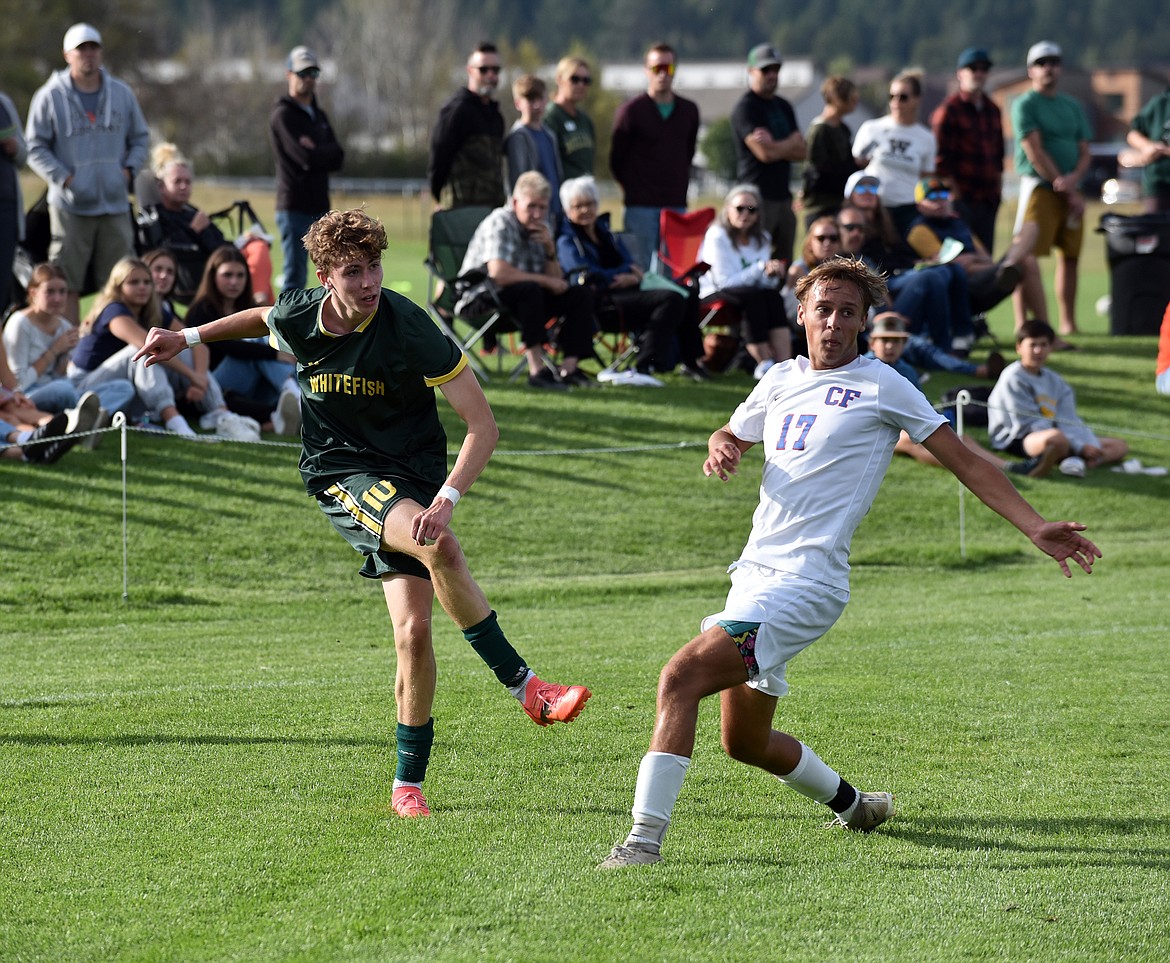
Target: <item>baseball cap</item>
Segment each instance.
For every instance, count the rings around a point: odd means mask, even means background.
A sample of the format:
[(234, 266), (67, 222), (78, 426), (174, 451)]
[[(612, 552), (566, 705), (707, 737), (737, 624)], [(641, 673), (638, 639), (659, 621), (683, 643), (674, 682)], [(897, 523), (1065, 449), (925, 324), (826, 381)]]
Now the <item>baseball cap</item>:
[(289, 53), (287, 61), (287, 68), (289, 72), (297, 73), (303, 70), (319, 66), (316, 54), (306, 46), (297, 46)]
[(863, 169), (854, 172), (848, 179), (845, 186), (843, 195), (847, 200), (860, 183), (864, 182), (880, 188), (880, 178), (874, 175), (868, 173)]
[(918, 181), (915, 187), (915, 199), (916, 203), (925, 200), (930, 193), (941, 191), (950, 192), (951, 189), (948, 183), (938, 178), (925, 178)]
[(71, 52), (86, 43), (95, 43), (102, 47), (102, 39), (98, 30), (88, 23), (80, 22), (71, 26), (64, 35), (63, 46), (64, 52)]
[(977, 47), (970, 47), (963, 50), (958, 59), (957, 68), (960, 69), (982, 63), (992, 67), (992, 61), (988, 53), (985, 49)]
[(1029, 49), (1027, 53), (1026, 63), (1029, 67), (1035, 64), (1038, 60), (1049, 57), (1054, 57), (1058, 58), (1062, 57), (1062, 51), (1059, 45), (1050, 41), (1041, 41), (1032, 45)]
[(748, 64), (749, 68), (761, 69), (772, 66), (781, 66), (783, 61), (779, 53), (775, 47), (765, 43), (752, 48), (748, 56)]
[(903, 316), (895, 312), (883, 312), (874, 317), (872, 324), (872, 329), (869, 335), (870, 339), (883, 338), (905, 339), (909, 337)]

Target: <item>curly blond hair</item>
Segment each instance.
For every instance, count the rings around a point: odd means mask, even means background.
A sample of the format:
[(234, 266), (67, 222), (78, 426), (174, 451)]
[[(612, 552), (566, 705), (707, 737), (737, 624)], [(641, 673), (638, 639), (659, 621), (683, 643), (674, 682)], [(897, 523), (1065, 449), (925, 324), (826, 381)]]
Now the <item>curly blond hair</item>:
[(874, 305), (886, 303), (888, 296), (886, 284), (883, 276), (874, 272), (860, 259), (847, 256), (840, 256), (824, 261), (797, 281), (795, 292), (796, 299), (803, 305), (815, 285), (822, 282), (842, 282), (852, 284), (862, 299), (863, 311), (867, 314)]
[(379, 258), (388, 245), (386, 231), (380, 220), (372, 217), (359, 208), (345, 211), (332, 210), (316, 220), (302, 239), (309, 256), (318, 269), (327, 274), (345, 261)]

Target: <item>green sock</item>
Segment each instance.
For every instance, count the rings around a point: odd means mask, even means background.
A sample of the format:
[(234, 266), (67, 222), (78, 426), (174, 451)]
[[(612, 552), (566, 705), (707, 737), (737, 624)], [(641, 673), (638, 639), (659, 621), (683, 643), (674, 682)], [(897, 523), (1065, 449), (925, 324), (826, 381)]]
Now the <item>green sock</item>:
[(401, 723), (397, 723), (396, 736), (398, 761), (395, 775), (397, 780), (410, 783), (420, 783), (424, 780), (434, 738), (434, 722), (432, 717), (424, 726), (411, 726)]
[(520, 656), (507, 640), (498, 624), (494, 609), (482, 622), (463, 630), (464, 637), (501, 683), (509, 687), (517, 685), (527, 674), (528, 668)]

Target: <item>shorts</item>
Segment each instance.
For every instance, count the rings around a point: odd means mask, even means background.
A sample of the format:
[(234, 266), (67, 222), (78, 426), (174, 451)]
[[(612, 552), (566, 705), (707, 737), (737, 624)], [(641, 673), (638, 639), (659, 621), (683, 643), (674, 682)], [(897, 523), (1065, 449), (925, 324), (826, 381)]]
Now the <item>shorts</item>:
[(740, 559), (730, 569), (732, 584), (723, 610), (704, 619), (701, 626), (704, 631), (722, 621), (759, 623), (752, 652), (752, 641), (737, 642), (749, 670), (748, 686), (775, 698), (787, 694), (786, 669), (788, 661), (825, 634), (839, 618), (849, 598), (849, 591)]
[(115, 264), (122, 258), (134, 255), (134, 238), (129, 206), (124, 213), (92, 216), (78, 215), (57, 207), (49, 205), (51, 238), (49, 260), (60, 267), (66, 275), (70, 292), (83, 292), (86, 288), (87, 271), (92, 263), (94, 281), (99, 288), (105, 284)]
[(1015, 227), (1017, 235), (1025, 223), (1035, 223), (1038, 229), (1037, 239), (1033, 252), (1036, 257), (1047, 256), (1055, 245), (1066, 258), (1078, 258), (1083, 240), (1083, 217), (1073, 226), (1068, 225), (1068, 205), (1066, 200), (1036, 178), (1022, 177), (1020, 185), (1019, 205)]
[(332, 485), (326, 491), (315, 494), (318, 506), (329, 518), (334, 527), (353, 548), (365, 556), (365, 562), (358, 573), (364, 577), (378, 580), (387, 575), (404, 574), (431, 579), (426, 566), (419, 560), (403, 553), (389, 551), (383, 548), (381, 538), (385, 518), (393, 506), (403, 499), (411, 499), (423, 506), (431, 504), (440, 484), (428, 493), (415, 483), (401, 479), (385, 479), (371, 473), (355, 473)]
[(1012, 439), (999, 450), (1026, 459), (1032, 457), (1025, 449), (1024, 444), (1025, 436), (1020, 436)]

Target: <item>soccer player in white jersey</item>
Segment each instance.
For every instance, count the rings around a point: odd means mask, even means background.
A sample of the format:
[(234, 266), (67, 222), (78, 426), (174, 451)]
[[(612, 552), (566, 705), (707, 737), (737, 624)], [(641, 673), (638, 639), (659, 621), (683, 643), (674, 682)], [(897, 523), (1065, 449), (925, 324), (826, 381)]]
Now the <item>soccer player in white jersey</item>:
[(853, 531), (871, 506), (903, 429), (992, 509), (1014, 525), (1070, 577), (1070, 558), (1088, 574), (1101, 552), (1080, 533), (1086, 526), (1070, 521), (1047, 522), (1025, 501), (999, 469), (971, 453), (915, 387), (887, 364), (858, 356), (858, 338), (870, 307), (885, 300), (884, 282), (858, 261), (842, 258), (824, 262), (797, 284), (798, 322), (806, 328), (809, 354), (774, 366), (723, 426), (710, 437), (703, 472), (727, 482), (750, 447), (763, 443), (765, 454), (759, 504), (747, 544), (731, 570), (732, 585), (723, 610), (704, 619), (700, 634), (673, 656), (660, 675), (655, 729), (637, 775), (631, 832), (600, 865), (609, 869), (659, 861), (661, 845), (693, 751), (699, 702), (706, 696), (721, 693), (722, 745), (732, 758), (764, 769), (798, 792), (831, 808), (835, 824), (854, 831), (871, 831), (894, 814), (890, 793), (860, 793), (797, 738), (771, 728), (778, 697), (786, 694), (786, 663), (829, 630), (848, 601), (848, 554)]

